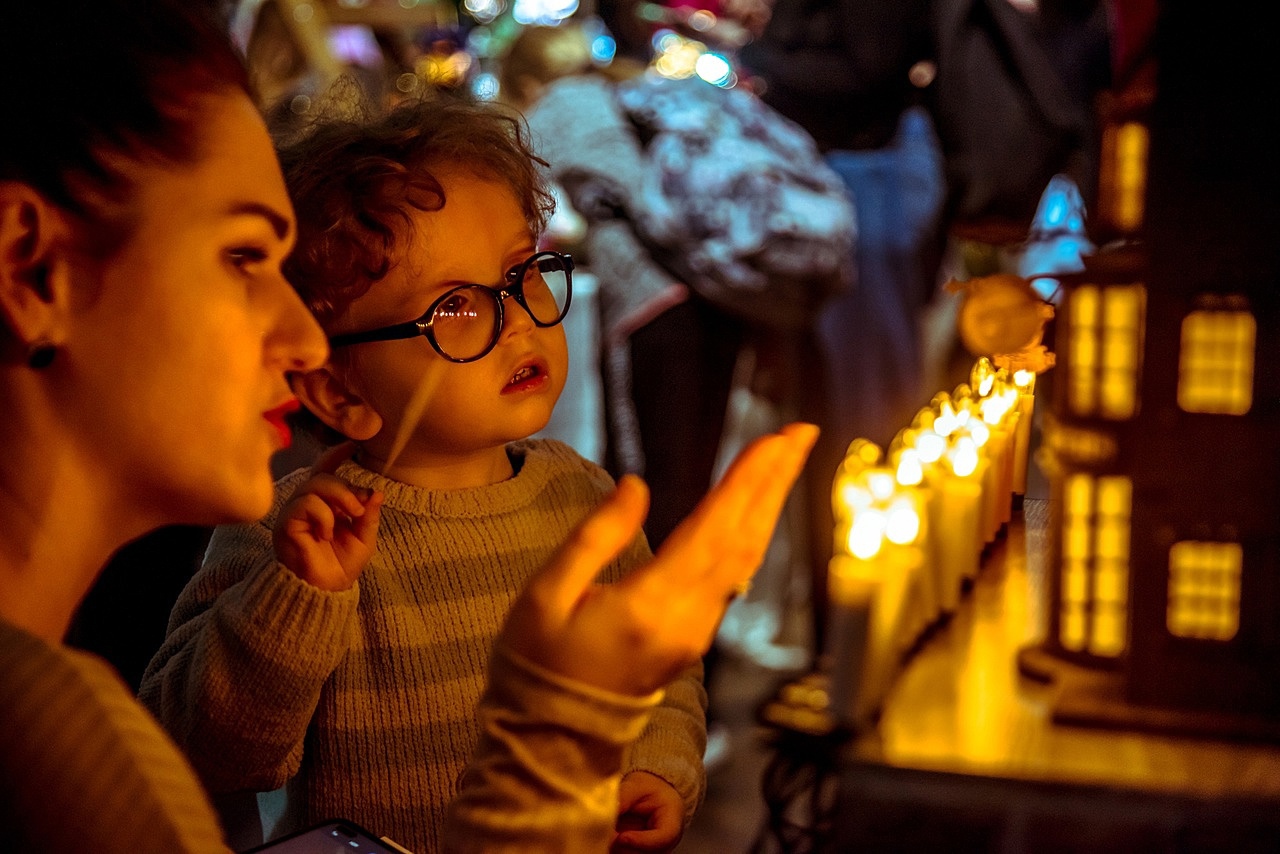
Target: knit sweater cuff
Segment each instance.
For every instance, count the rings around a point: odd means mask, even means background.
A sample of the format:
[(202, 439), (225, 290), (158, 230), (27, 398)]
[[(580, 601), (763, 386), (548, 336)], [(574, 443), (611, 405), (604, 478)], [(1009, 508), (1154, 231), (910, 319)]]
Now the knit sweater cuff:
[(491, 699), (512, 712), (535, 717), (543, 724), (563, 727), (586, 735), (630, 745), (645, 728), (651, 713), (664, 700), (665, 688), (641, 697), (622, 694), (593, 686), (542, 667), (499, 642), (495, 647), (485, 699)]
[(279, 657), (281, 650), (289, 650), (291, 669), (302, 671), (316, 667), (328, 672), (347, 651), (359, 599), (359, 582), (346, 591), (326, 591), (304, 582), (282, 564), (272, 560), (253, 573), (227, 603), (227, 613), (237, 635), (255, 652), (270, 658)]
[(598, 689), (548, 671), (511, 650), (498, 647), (490, 667), (488, 687), (479, 705), (482, 739), (448, 816), (444, 848), (451, 852), (591, 852), (607, 850), (616, 819), (620, 773), (629, 745), (641, 732), (664, 692), (637, 698)]

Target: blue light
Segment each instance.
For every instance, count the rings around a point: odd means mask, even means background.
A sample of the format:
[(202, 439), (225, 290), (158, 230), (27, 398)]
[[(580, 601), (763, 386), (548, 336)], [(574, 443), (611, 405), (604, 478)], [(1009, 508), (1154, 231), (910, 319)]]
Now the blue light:
[(590, 50), (593, 61), (601, 65), (606, 65), (612, 62), (616, 56), (617, 48), (616, 40), (608, 34), (601, 34), (592, 40)]
[(484, 72), (477, 75), (472, 82), (472, 92), (475, 97), (481, 100), (489, 101), (494, 99), (497, 95), (500, 87), (497, 77), (492, 73), (488, 72)]

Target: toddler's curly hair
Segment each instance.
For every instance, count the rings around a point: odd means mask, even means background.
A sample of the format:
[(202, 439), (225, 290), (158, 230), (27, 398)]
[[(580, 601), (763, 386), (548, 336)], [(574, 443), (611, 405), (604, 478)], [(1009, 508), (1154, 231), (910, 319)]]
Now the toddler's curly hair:
[(540, 168), (546, 164), (533, 153), (523, 120), (506, 108), (447, 94), (437, 94), (393, 107), (380, 117), (323, 119), (279, 149), (281, 163), (298, 222), (298, 243), (284, 266), (285, 273), (326, 331), (348, 306), (388, 273), (399, 244), (407, 239), (412, 209), (437, 212), (447, 201), (438, 173), (461, 169), (509, 184), (535, 237), (542, 233), (554, 204)]

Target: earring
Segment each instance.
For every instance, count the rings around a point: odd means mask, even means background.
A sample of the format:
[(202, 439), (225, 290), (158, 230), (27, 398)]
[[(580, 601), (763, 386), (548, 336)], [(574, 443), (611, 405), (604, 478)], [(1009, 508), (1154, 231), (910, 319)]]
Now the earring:
[(29, 346), (27, 353), (27, 363), (30, 368), (40, 370), (48, 367), (53, 361), (57, 352), (57, 347), (47, 339), (40, 339)]

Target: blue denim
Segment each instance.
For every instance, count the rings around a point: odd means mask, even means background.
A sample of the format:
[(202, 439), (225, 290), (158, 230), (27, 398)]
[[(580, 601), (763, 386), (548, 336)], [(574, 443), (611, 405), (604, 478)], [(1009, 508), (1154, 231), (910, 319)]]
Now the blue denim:
[(861, 151), (830, 151), (825, 159), (842, 178), (852, 196), (857, 214), (856, 279), (853, 289), (830, 300), (818, 318), (819, 346), (825, 361), (825, 428), (836, 432), (828, 438), (844, 445), (856, 438), (868, 438), (884, 448), (900, 428), (905, 427), (934, 390), (923, 389), (920, 314), (935, 289), (941, 245), (940, 221), (945, 187), (941, 153), (930, 118), (922, 108), (912, 108), (903, 113), (893, 140), (884, 148)]

